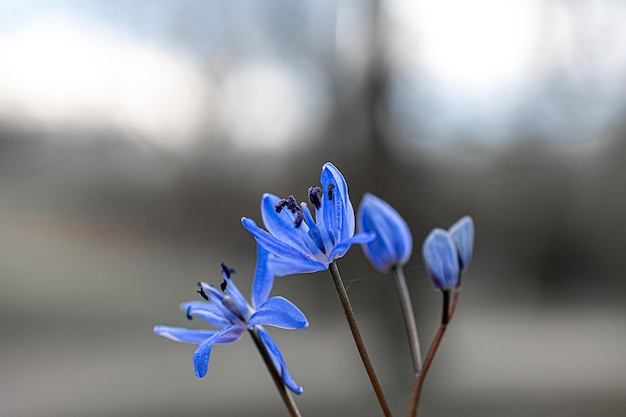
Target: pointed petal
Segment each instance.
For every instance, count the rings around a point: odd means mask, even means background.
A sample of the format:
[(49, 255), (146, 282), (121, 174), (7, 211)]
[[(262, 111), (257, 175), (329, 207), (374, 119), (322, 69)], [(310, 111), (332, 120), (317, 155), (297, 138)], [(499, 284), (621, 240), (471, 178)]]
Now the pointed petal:
[(245, 329), (245, 327), (241, 325), (233, 325), (218, 331), (200, 344), (194, 353), (193, 358), (196, 376), (202, 378), (205, 376), (208, 370), (208, 364), (212, 347), (216, 343), (231, 343), (240, 339)]
[(277, 196), (270, 194), (264, 194), (261, 203), (261, 210), (263, 222), (266, 229), (272, 236), (288, 245), (293, 246), (304, 252), (308, 251), (306, 242), (302, 239), (308, 231), (308, 227), (306, 223), (301, 224), (299, 228), (295, 228), (295, 215), (285, 208), (280, 213), (276, 212), (275, 206), (281, 199)]
[(231, 313), (208, 302), (196, 301), (192, 301), (181, 304), (180, 309), (186, 313), (188, 317), (195, 316), (199, 317), (215, 327), (222, 328), (231, 324), (231, 319), (236, 319)]
[(252, 287), (252, 294), (251, 296), (252, 306), (256, 309), (268, 300), (274, 281), (274, 275), (268, 265), (268, 260), (269, 254), (267, 250), (260, 245), (257, 244), (257, 262)]
[(303, 391), (302, 387), (297, 384), (288, 371), (282, 354), (278, 347), (269, 334), (262, 327), (258, 326), (257, 328), (263, 342), (267, 348), (274, 363), (274, 365), (279, 371), (284, 385), (293, 392), (298, 395), (302, 393)]
[(456, 247), (452, 238), (447, 231), (440, 229), (434, 229), (427, 237), (423, 246), (423, 256), (425, 265), (428, 273), (431, 278), (436, 289), (446, 289), (457, 286), (459, 282), (460, 275), (458, 255)]
[[(355, 221), (354, 210), (348, 194), (348, 187), (344, 177), (341, 173), (332, 163), (328, 162), (323, 166), (320, 180), (322, 184), (323, 198), (323, 203), (324, 221), (327, 228), (334, 236), (336, 245), (341, 240), (345, 240), (353, 235), (355, 230)], [(328, 200), (329, 194), (329, 186), (332, 186), (332, 200)], [(326, 210), (324, 210), (324, 205), (326, 205)]]
[(358, 230), (364, 232), (376, 232), (376, 238), (363, 247), (366, 257), (378, 271), (386, 273), (390, 271), (393, 266), (406, 264), (410, 258), (413, 246), (412, 236), (406, 222), (393, 207), (381, 199), (366, 192), (358, 209), (357, 218)]
[(287, 329), (298, 329), (308, 327), (308, 322), (304, 314), (290, 301), (280, 296), (275, 296), (266, 301), (250, 318), (248, 322), (248, 326), (257, 325), (270, 325), (276, 327)]
[(270, 254), (268, 265), (275, 275), (280, 276), (314, 272), (327, 269), (328, 267), (328, 263), (289, 258), (283, 258), (271, 255)]
[(450, 227), (449, 231), (457, 247), (459, 256), (461, 271), (465, 270), (468, 266), (471, 260), (473, 250), (474, 238), (474, 226), (472, 218), (469, 216), (464, 216), (453, 225)]
[(200, 343), (212, 336), (218, 331), (214, 330), (199, 330), (168, 326), (158, 325), (154, 327), (154, 333), (167, 338), (178, 342), (193, 343), (199, 344)]
[(373, 233), (359, 233), (350, 238), (341, 242), (335, 246), (329, 255), (329, 261), (331, 262), (336, 259), (343, 257), (345, 254), (353, 244), (362, 244), (367, 243), (375, 239), (376, 235)]
[(251, 219), (243, 217), (242, 222), (243, 226), (252, 234), (256, 241), (271, 253), (281, 257), (292, 258), (307, 260), (311, 260), (311, 256), (304, 253), (299, 249), (284, 242), (276, 238), (263, 229), (259, 228), (255, 222)]
[(232, 278), (225, 278), (226, 286), (224, 291), (226, 292), (236, 307), (243, 317), (247, 317), (251, 312), (251, 308), (247, 300), (235, 284)]

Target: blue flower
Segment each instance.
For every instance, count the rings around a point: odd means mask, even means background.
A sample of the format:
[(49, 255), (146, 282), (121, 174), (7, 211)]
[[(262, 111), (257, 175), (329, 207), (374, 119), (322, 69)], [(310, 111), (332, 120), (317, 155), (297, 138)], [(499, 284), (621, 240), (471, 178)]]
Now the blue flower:
[(331, 262), (345, 255), (352, 244), (364, 244), (374, 239), (375, 234), (363, 233), (355, 234), (355, 219), (353, 207), (349, 198), (347, 184), (341, 173), (332, 163), (328, 162), (323, 167), (321, 175), (321, 187), (310, 187), (308, 198), (315, 209), (315, 221), (305, 202), (299, 205), (293, 196), (283, 199), (271, 194), (265, 194), (262, 199), (261, 208), (263, 222), (267, 231), (258, 227), (255, 221), (246, 217), (242, 218), (243, 225), (254, 237), (258, 243), (270, 252), (270, 265), (276, 275), (284, 275), (325, 270)]
[(466, 270), (470, 262), (473, 248), (474, 234), (474, 228), (472, 219), (467, 215), (458, 221), (447, 231), (439, 228), (433, 229), (426, 238), (423, 245), (423, 256), (425, 265), (428, 273), (436, 289), (447, 290), (460, 286), (461, 273)]
[(407, 263), (411, 255), (413, 245), (411, 233), (406, 222), (392, 206), (374, 195), (366, 193), (363, 198), (357, 214), (357, 222), (358, 230), (362, 232), (375, 232), (376, 238), (363, 246), (364, 253), (374, 267), (380, 272), (387, 273), (395, 266), (401, 266)]
[(303, 392), (288, 372), (281, 352), (262, 325), (268, 325), (288, 329), (308, 328), (308, 322), (305, 316), (293, 303), (282, 297), (276, 296), (268, 298), (275, 278), (267, 266), (268, 252), (259, 246), (257, 265), (252, 286), (252, 305), (247, 301), (231, 279), (231, 275), (234, 271), (221, 264), (224, 280), (220, 286), (221, 290), (209, 284), (201, 282), (199, 292), (206, 301), (192, 301), (181, 304), (181, 310), (185, 311), (189, 319), (196, 315), (217, 328), (219, 330), (202, 330), (158, 325), (154, 327), (154, 333), (176, 341), (199, 344), (193, 356), (196, 377), (202, 378), (206, 375), (211, 351), (214, 344), (224, 344), (238, 341), (246, 330), (256, 329), (285, 385), (296, 394)]

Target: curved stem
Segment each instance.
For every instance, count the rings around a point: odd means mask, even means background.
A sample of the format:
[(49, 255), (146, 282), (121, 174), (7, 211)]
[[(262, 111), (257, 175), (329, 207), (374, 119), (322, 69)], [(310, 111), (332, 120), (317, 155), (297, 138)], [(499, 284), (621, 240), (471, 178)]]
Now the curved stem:
[(422, 362), (419, 341), (416, 323), (413, 309), (405, 278), (402, 267), (399, 265), (393, 268), (395, 280), (394, 281), (397, 293), (401, 306), (408, 338), (414, 372), (416, 375), (421, 371)]
[(383, 412), (386, 417), (392, 417), (391, 411), (383, 393), (382, 388), (375, 373), (373, 366), (368, 355), (362, 338), (344, 285), (339, 272), (336, 262), (332, 262), (329, 266), (329, 271), (332, 278), (339, 297), (354, 340), (364, 366)]
[[(426, 355), (421, 372), (415, 377), (412, 387), (407, 417), (412, 417), (416, 416), (423, 384), (427, 373), (433, 361), (442, 340), (453, 311), (450, 307), (450, 290), (443, 290), (443, 296), (442, 317), (440, 326)], [(453, 302), (453, 307), (455, 307), (458, 296), (456, 292)]]
[(252, 330), (249, 330), (253, 340), (263, 359), (270, 373), (278, 391), (291, 417), (301, 417), (299, 410), (291, 394), (285, 386), (279, 373), (264, 343), (263, 343), (256, 327)]

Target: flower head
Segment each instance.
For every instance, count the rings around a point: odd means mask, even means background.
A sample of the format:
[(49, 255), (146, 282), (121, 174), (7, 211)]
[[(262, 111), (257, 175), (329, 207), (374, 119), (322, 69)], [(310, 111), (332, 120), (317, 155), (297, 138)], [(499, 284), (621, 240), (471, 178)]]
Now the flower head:
[(245, 330), (252, 330), (256, 328), (284, 383), (290, 390), (297, 394), (302, 393), (302, 388), (298, 386), (288, 372), (280, 350), (262, 325), (268, 325), (288, 329), (308, 328), (308, 322), (305, 316), (293, 303), (282, 297), (276, 296), (268, 298), (274, 281), (274, 276), (267, 266), (267, 251), (259, 246), (257, 265), (252, 286), (252, 305), (248, 302), (231, 279), (231, 275), (234, 271), (222, 264), (223, 281), (219, 289), (201, 281), (199, 293), (207, 301), (192, 301), (181, 304), (181, 310), (186, 312), (188, 318), (199, 317), (219, 330), (202, 330), (158, 325), (154, 327), (154, 333), (176, 341), (199, 344), (193, 356), (196, 377), (202, 378), (206, 375), (211, 351), (214, 344), (223, 344), (235, 342), (241, 338)]
[(363, 233), (355, 234), (355, 219), (353, 207), (349, 198), (347, 184), (341, 173), (332, 163), (328, 162), (323, 167), (321, 175), (321, 187), (311, 187), (308, 194), (309, 200), (315, 209), (315, 221), (306, 203), (298, 204), (293, 196), (283, 199), (271, 194), (265, 194), (262, 199), (261, 209), (264, 226), (267, 230), (260, 229), (254, 220), (242, 217), (243, 226), (254, 236), (259, 245), (270, 251), (270, 265), (276, 275), (283, 275), (324, 270), (336, 259), (344, 256), (353, 243), (362, 244), (374, 239), (374, 234)]
[(362, 232), (372, 232), (376, 235), (375, 239), (363, 245), (364, 253), (372, 265), (380, 272), (388, 272), (395, 266), (400, 266), (407, 263), (411, 255), (413, 245), (411, 233), (406, 222), (392, 206), (374, 195), (366, 193), (363, 198), (358, 210), (357, 221), (358, 230)]
[(445, 230), (437, 228), (432, 230), (424, 241), (423, 248), (423, 256), (425, 265), (428, 273), (436, 289), (447, 290), (460, 286), (461, 273), (465, 271), (469, 264), (472, 254), (474, 235), (474, 227), (471, 217), (465, 216), (455, 223), (449, 230)]

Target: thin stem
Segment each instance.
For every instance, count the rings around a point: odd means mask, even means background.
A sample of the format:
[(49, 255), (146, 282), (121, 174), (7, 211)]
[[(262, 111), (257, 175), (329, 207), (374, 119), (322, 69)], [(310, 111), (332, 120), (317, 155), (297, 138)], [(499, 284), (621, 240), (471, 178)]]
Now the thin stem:
[[(427, 373), (433, 361), (443, 337), (451, 316), (450, 305), (450, 290), (444, 290), (443, 295), (442, 318), (440, 326), (426, 355), (421, 372), (415, 377), (412, 387), (407, 417), (412, 417), (416, 416), (423, 384)], [(453, 306), (455, 306), (457, 298), (456, 292)]]
[(391, 411), (385, 397), (371, 362), (368, 355), (362, 338), (344, 285), (339, 272), (336, 262), (332, 262), (329, 266), (329, 271), (332, 278), (346, 317), (356, 345), (362, 361), (383, 412), (386, 417), (392, 417)]
[(420, 373), (422, 363), (418, 333), (413, 309), (405, 278), (402, 267), (399, 265), (393, 268), (395, 280), (394, 281), (398, 296), (401, 306), (408, 338), (414, 372), (416, 374)]
[(256, 327), (254, 329), (249, 331), (268, 369), (271, 375), (277, 389), (291, 417), (301, 417), (299, 410), (291, 394), (285, 386), (279, 373), (275, 366), (273, 361), (267, 349), (260, 336)]

